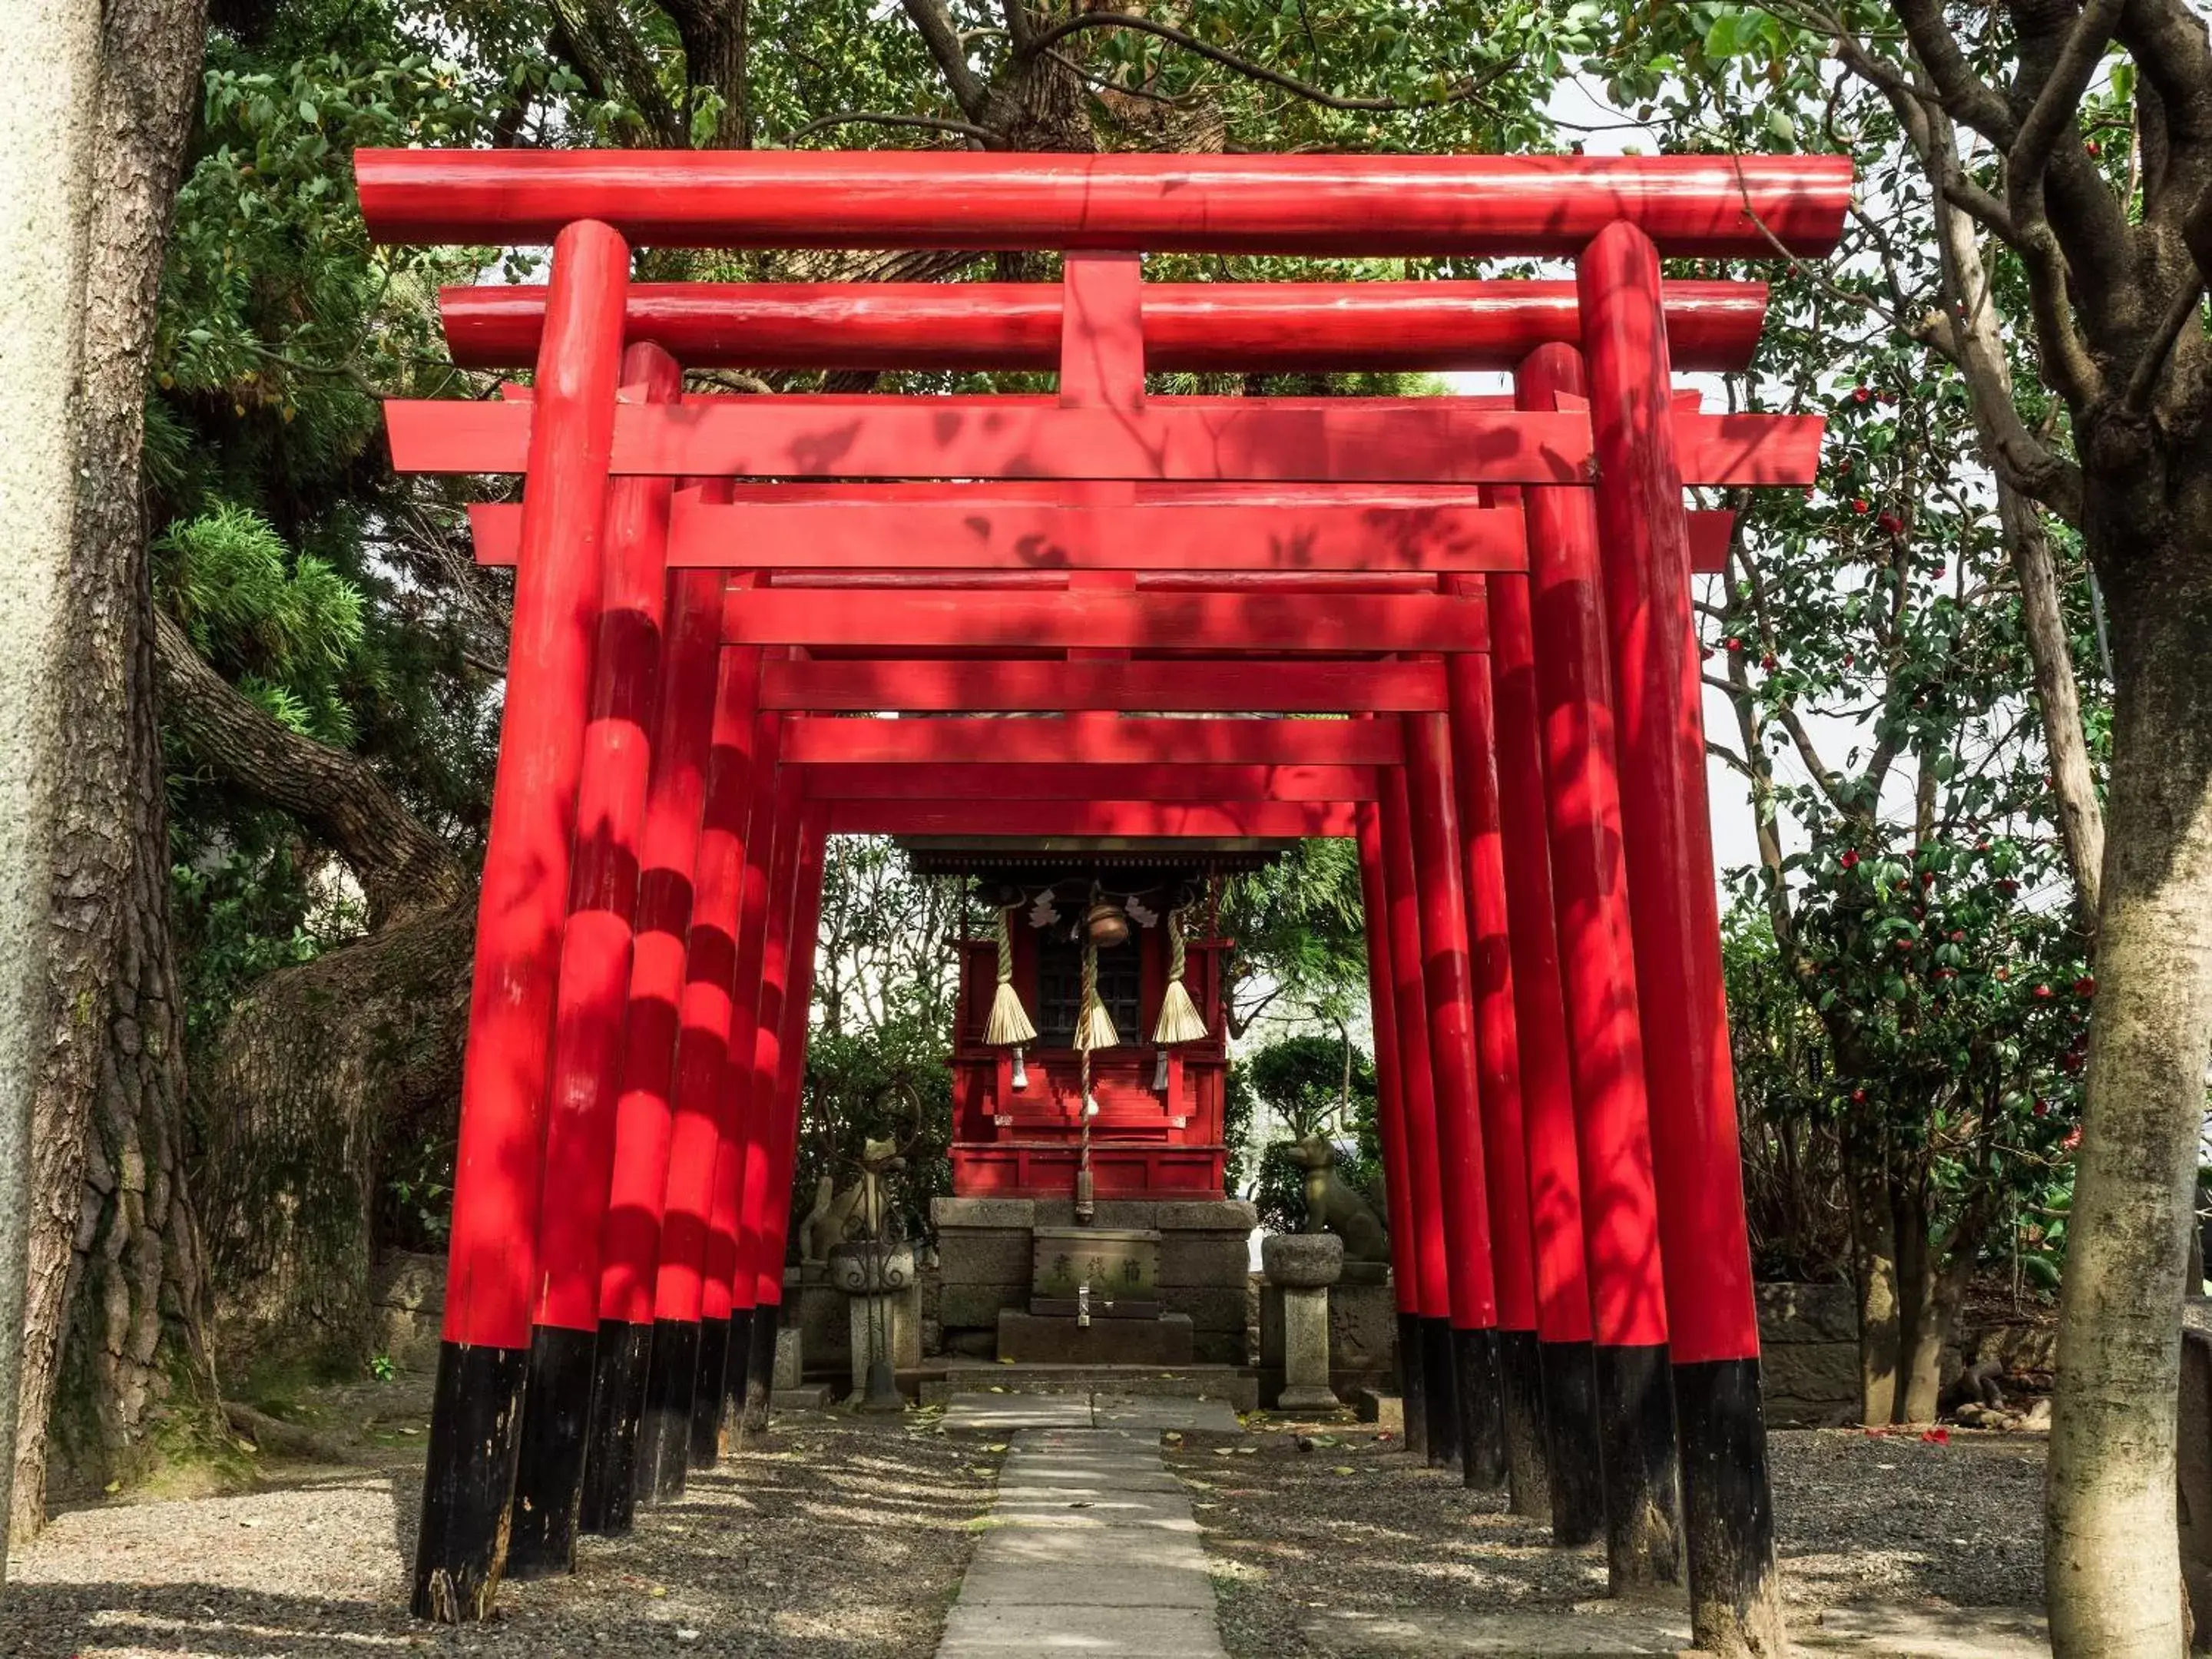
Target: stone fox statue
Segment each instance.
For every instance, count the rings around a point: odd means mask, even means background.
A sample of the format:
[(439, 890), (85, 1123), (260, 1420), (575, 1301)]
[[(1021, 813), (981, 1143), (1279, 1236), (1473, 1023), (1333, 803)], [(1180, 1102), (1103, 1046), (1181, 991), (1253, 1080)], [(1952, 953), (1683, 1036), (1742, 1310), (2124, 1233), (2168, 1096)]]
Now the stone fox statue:
[(1336, 1152), (1332, 1143), (1322, 1136), (1310, 1135), (1285, 1147), (1288, 1158), (1305, 1170), (1304, 1187), (1309, 1231), (1334, 1231), (1343, 1241), (1347, 1260), (1379, 1262), (1389, 1260), (1388, 1236), (1383, 1224), (1368, 1201), (1334, 1175)]
[[(884, 1173), (904, 1167), (896, 1140), (871, 1139), (863, 1142), (862, 1177), (841, 1191), (835, 1191), (833, 1178), (826, 1173), (818, 1178), (815, 1203), (799, 1226), (803, 1261), (825, 1261), (830, 1249), (846, 1242), (856, 1214), (872, 1236), (881, 1220), (880, 1177)], [(870, 1186), (877, 1188), (872, 1200)]]
[(800, 1226), (802, 1260), (810, 1263), (825, 1261), (830, 1249), (845, 1240), (848, 1221), (860, 1206), (862, 1186), (856, 1182), (841, 1193), (835, 1192), (833, 1177), (826, 1173), (818, 1178), (816, 1201)]

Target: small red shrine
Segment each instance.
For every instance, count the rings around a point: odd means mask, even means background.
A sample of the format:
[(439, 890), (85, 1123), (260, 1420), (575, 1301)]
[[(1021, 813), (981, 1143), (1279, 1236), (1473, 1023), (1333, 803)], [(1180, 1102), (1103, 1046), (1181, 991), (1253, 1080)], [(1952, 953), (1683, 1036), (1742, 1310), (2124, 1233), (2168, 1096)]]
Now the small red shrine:
[[(918, 872), (969, 876), (986, 904), (1006, 913), (1012, 983), (1036, 1031), (1034, 1042), (1017, 1047), (985, 1040), (1001, 961), (995, 936), (963, 939), (953, 1042), (953, 1189), (959, 1197), (1070, 1198), (1085, 1167), (1097, 1200), (1220, 1199), (1227, 1153), (1223, 1137), (1227, 1048), (1222, 1002), (1230, 941), (1216, 936), (1212, 920), (1218, 879), (1279, 857), (1281, 843), (1243, 841), (1146, 848), (1141, 842), (1010, 838), (997, 841), (911, 839), (903, 843)], [(1096, 950), (1096, 990), (1120, 1040), (1088, 1054), (1089, 1099), (1096, 1105), (1085, 1132), (1085, 1053), (1077, 1047), (1087, 919), (1098, 906), (1127, 920), (1127, 937)], [(1206, 1028), (1202, 1038), (1164, 1045), (1154, 1039), (1173, 970), (1175, 931), (1183, 933), (1183, 984)]]

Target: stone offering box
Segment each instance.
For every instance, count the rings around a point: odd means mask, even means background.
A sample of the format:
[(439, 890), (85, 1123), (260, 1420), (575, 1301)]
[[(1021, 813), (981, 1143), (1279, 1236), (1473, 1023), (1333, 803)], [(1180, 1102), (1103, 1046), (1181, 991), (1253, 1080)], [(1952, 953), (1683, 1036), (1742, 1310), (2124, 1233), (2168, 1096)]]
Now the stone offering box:
[[(1081, 1279), (1080, 1262), (1094, 1261), (1124, 1285), (1133, 1263), (1139, 1305), (1149, 1297), (1152, 1313), (1187, 1317), (1192, 1339), (1189, 1358), (1201, 1364), (1242, 1365), (1249, 1363), (1246, 1305), (1250, 1236), (1258, 1220), (1253, 1205), (1238, 1200), (1099, 1200), (1095, 1224), (1079, 1226), (1068, 1200), (951, 1197), (933, 1200), (942, 1276), (940, 1310), (943, 1346), (950, 1356), (998, 1358), (1001, 1312), (1036, 1317), (1040, 1302), (1070, 1315)], [(1092, 1316), (1120, 1322), (1125, 1316), (1121, 1296), (1110, 1316), (1102, 1305), (1101, 1279), (1092, 1278)]]
[(1090, 1311), (1095, 1316), (1154, 1317), (1160, 1312), (1157, 1293), (1160, 1235), (1157, 1231), (1119, 1228), (1039, 1226), (1033, 1232), (1031, 1311), (1041, 1315), (1073, 1313), (1087, 1285)]

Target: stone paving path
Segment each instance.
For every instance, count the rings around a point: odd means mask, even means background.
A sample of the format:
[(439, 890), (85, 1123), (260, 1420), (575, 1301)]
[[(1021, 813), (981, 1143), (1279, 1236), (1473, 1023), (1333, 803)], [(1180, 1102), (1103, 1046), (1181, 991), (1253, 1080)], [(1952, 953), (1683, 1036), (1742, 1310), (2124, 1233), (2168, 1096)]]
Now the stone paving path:
[[(1001, 1656), (1075, 1653), (1097, 1659), (1224, 1659), (1204, 1552), (1188, 1496), (1159, 1456), (1158, 1427), (1090, 1427), (1095, 1407), (1089, 1396), (985, 1397), (957, 1421), (958, 1400), (948, 1412), (947, 1426), (999, 1427), (1013, 1417), (1059, 1415), (1054, 1426), (1016, 1426), (1000, 1476), (998, 1498), (948, 1621), (937, 1659), (994, 1659)], [(1168, 1401), (1151, 1403), (1185, 1407), (1206, 1402)]]
[(1117, 1429), (1155, 1434), (1168, 1430), (1237, 1434), (1243, 1431), (1234, 1408), (1224, 1400), (1165, 1395), (1155, 1396), (1076, 1392), (1064, 1395), (959, 1394), (949, 1401), (942, 1425), (948, 1430), (1002, 1431), (1032, 1428)]

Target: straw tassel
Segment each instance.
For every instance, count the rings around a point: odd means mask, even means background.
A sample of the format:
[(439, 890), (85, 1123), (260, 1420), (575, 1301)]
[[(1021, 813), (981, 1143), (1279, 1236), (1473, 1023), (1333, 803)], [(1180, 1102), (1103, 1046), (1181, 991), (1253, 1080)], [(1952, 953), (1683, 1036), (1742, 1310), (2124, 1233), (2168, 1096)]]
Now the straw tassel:
[(1074, 1040), (1074, 1047), (1086, 1054), (1091, 1050), (1115, 1046), (1121, 1042), (1110, 1013), (1097, 994), (1097, 953), (1096, 945), (1086, 942), (1083, 954), (1081, 1010)]
[(996, 917), (997, 984), (985, 1035), (986, 1043), (998, 1046), (1024, 1045), (1036, 1040), (1036, 1032), (1013, 986), (1012, 950), (1010, 927), (1011, 908), (1001, 908)]
[(1155, 1043), (1164, 1046), (1199, 1041), (1207, 1036), (1206, 1028), (1185, 986), (1186, 948), (1180, 909), (1169, 916), (1170, 957), (1167, 982), (1153, 1036)]

